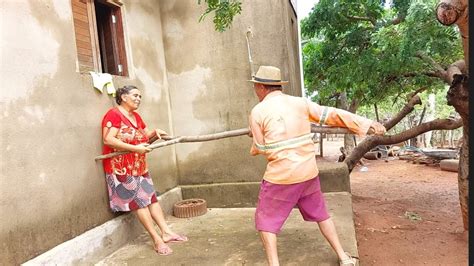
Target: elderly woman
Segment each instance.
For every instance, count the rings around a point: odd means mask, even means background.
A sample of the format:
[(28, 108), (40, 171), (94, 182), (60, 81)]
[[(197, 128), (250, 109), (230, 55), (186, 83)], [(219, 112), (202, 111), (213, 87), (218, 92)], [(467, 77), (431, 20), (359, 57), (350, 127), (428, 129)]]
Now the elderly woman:
[[(139, 107), (142, 96), (139, 90), (134, 86), (124, 86), (116, 91), (116, 101), (118, 106), (110, 109), (105, 115), (102, 121), (103, 137), (103, 154), (119, 151), (129, 151), (130, 153), (103, 160), (103, 164), (108, 188), (110, 207), (114, 212), (133, 212), (148, 232), (154, 243), (154, 250), (161, 255), (170, 255), (173, 251), (166, 243), (187, 241), (187, 237), (176, 234), (169, 228), (164, 218), (163, 212), (157, 199), (151, 176), (148, 171), (145, 154), (152, 150), (148, 147), (148, 140), (153, 137), (160, 138), (167, 133), (159, 129), (149, 130), (139, 114), (135, 111)], [(160, 236), (155, 229), (153, 221), (157, 224), (161, 231)]]

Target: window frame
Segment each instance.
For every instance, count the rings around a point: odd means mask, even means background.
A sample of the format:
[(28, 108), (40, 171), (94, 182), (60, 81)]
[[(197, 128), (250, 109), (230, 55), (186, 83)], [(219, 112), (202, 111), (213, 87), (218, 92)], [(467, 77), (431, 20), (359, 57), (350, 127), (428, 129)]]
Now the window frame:
[[(127, 77), (129, 76), (128, 65), (128, 61), (123, 17), (121, 8), (123, 4), (121, 0), (71, 0), (72, 16), (73, 21), (77, 60), (78, 68), (80, 73), (87, 73), (90, 71), (101, 73), (106, 73), (102, 64), (102, 57), (99, 39), (99, 33), (97, 27), (97, 23), (95, 1), (109, 7), (113, 16), (115, 21), (112, 31), (114, 36), (112, 40), (113, 44), (113, 50), (114, 58), (119, 60), (115, 64), (114, 68), (118, 70), (120, 64), (123, 71), (116, 73), (109, 73), (113, 75)], [(83, 24), (87, 22), (87, 27)], [(89, 30), (86, 34), (86, 28)], [(86, 14), (84, 10), (86, 8)], [(90, 47), (84, 47), (88, 45)]]

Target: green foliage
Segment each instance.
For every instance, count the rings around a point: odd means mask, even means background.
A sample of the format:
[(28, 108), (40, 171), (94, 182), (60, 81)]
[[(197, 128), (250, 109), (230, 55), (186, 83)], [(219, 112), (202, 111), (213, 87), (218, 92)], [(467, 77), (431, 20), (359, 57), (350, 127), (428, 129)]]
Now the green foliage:
[[(384, 1), (364, 0), (319, 0), (307, 18), (303, 19), (301, 25), (302, 37), (308, 41), (302, 49), (303, 53), (304, 82), (307, 95), (314, 95), (313, 100), (326, 104), (333, 104), (335, 93), (345, 91), (349, 100), (356, 98), (361, 104), (373, 108), (373, 103), (387, 102), (387, 105), (399, 104), (401, 97), (422, 87), (427, 87), (431, 91), (442, 88), (443, 81), (424, 74), (435, 70), (433, 66), (419, 58), (416, 54), (423, 53), (445, 66), (462, 57), (459, 35), (454, 27), (445, 27), (436, 20), (434, 12), (437, 0), (393, 0), (391, 7), (384, 7)], [(390, 110), (397, 111), (393, 106)]]
[[(200, 16), (199, 21), (200, 22), (204, 20), (206, 16), (212, 12), (216, 12), (215, 13), (213, 20), (215, 26), (215, 30), (219, 32), (223, 32), (231, 26), (233, 19), (236, 15), (241, 13), (241, 2), (237, 0), (203, 0), (207, 4), (207, 8), (204, 13)], [(198, 0), (198, 4), (201, 5), (201, 0)]]

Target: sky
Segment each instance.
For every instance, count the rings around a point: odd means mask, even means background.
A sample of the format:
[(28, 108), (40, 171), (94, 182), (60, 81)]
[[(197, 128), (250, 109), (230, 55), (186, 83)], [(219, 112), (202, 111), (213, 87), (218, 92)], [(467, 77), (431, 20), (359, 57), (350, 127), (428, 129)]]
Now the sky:
[[(319, 0), (297, 0), (296, 6), (297, 12), (298, 21), (300, 21), (304, 18), (307, 17), (311, 10), (314, 6)], [(303, 74), (302, 57), (300, 54), (300, 67), (301, 83), (304, 84), (303, 80)], [(302, 87), (302, 95), (306, 97), (305, 93), (306, 94), (304, 89)], [(309, 97), (314, 96), (317, 92), (316, 90), (313, 95), (309, 95)]]
[(297, 10), (298, 18), (300, 21), (308, 15), (312, 8), (319, 0), (298, 0), (296, 6), (297, 4)]

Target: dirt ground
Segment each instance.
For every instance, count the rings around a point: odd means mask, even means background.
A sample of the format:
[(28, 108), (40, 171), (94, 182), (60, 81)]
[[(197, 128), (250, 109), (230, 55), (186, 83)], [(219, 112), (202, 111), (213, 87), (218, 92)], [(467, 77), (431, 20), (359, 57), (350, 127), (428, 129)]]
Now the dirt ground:
[[(367, 171), (361, 171), (361, 166), (356, 167), (351, 174), (351, 186), (353, 197), (353, 207), (355, 218), (355, 225), (361, 265), (468, 265), (468, 237), (463, 228), (458, 197), (457, 178), (457, 173), (444, 171), (439, 168), (415, 164), (389, 157), (388, 161), (383, 160), (371, 161), (366, 162)], [(336, 161), (339, 155), (338, 150), (342, 143), (342, 139), (333, 141), (324, 141), (324, 157), (319, 160)]]

